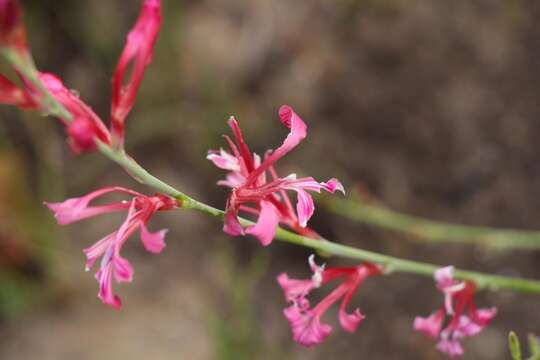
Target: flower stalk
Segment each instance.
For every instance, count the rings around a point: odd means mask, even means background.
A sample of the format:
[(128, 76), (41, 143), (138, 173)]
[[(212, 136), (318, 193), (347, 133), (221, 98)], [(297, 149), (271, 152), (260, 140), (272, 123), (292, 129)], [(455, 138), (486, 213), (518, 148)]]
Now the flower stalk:
[(532, 231), (508, 229), (498, 229), (482, 226), (472, 226), (435, 221), (416, 216), (401, 213), (393, 210), (377, 202), (366, 201), (358, 197), (354, 200), (337, 198), (329, 199), (323, 199), (322, 202), (327, 209), (336, 214), (347, 218), (351, 220), (375, 226), (384, 229), (406, 234), (410, 239), (437, 244), (442, 243), (455, 243), (476, 245), (487, 249), (502, 250), (518, 249), (525, 250), (540, 250), (540, 231)]

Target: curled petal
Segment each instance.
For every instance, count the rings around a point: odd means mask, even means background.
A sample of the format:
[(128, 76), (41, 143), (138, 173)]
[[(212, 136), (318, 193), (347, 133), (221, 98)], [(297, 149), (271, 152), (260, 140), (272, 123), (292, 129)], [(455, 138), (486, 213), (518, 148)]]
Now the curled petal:
[(315, 209), (314, 203), (312, 197), (306, 191), (299, 189), (297, 192), (297, 211), (299, 223), (301, 227), (306, 227), (309, 220), (313, 214)]
[(258, 177), (278, 160), (297, 146), (307, 135), (307, 126), (301, 118), (294, 112), (292, 108), (286, 105), (282, 105), (279, 110), (279, 116), (281, 121), (286, 127), (290, 129), (290, 132), (287, 136), (282, 145), (275, 150), (272, 154), (265, 158), (262, 164), (252, 172), (246, 182), (248, 184), (253, 183)]
[(25, 51), (26, 51), (26, 39), (24, 26), (22, 20), (22, 11), (18, 0), (0, 0), (0, 44), (3, 46), (14, 46)]
[(344, 308), (340, 308), (339, 313), (339, 320), (341, 325), (344, 330), (353, 333), (357, 328), (359, 324), (365, 317), (360, 311), (359, 309), (355, 309), (353, 313), (347, 313)]
[(426, 318), (418, 316), (414, 319), (414, 324), (413, 326), (415, 330), (420, 332), (429, 337), (434, 338), (438, 338), (442, 326), (445, 314), (443, 310), (439, 310)]
[(329, 192), (333, 194), (337, 191), (339, 191), (345, 194), (345, 190), (343, 186), (339, 180), (335, 178), (331, 178), (328, 182), (322, 182), (319, 184), (323, 187), (322, 188)]
[(19, 88), (13, 83), (2, 75), (0, 75), (0, 103), (3, 104), (12, 105), (23, 108), (28, 109), (37, 107), (36, 103), (29, 94)]
[(153, 233), (149, 232), (145, 224), (141, 224), (140, 231), (141, 239), (144, 246), (146, 250), (152, 253), (159, 253), (163, 250), (166, 245), (165, 241), (164, 241), (166, 234), (168, 230), (164, 229)]
[(266, 246), (270, 244), (275, 236), (280, 216), (279, 212), (276, 208), (271, 202), (262, 200), (260, 203), (260, 213), (256, 224), (247, 228), (246, 233), (257, 237), (263, 246)]
[(306, 347), (312, 347), (324, 341), (330, 334), (332, 330), (331, 326), (327, 324), (321, 323), (320, 318), (311, 311), (301, 311), (297, 306), (293, 305), (283, 310), (283, 312), (288, 321), (293, 334), (293, 340)]

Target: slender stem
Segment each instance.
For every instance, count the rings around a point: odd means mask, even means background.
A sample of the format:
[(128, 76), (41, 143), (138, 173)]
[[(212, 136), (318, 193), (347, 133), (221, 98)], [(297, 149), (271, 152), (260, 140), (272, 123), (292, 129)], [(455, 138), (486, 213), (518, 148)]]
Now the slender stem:
[[(380, 264), (384, 266), (388, 272), (398, 272), (418, 274), (431, 277), (440, 266), (431, 264), (401, 259), (364, 250), (331, 242), (325, 239), (316, 240), (299, 235), (281, 228), (278, 228), (275, 238), (276, 240), (301, 246), (324, 252), (328, 254)], [(132, 159), (122, 150), (114, 150), (105, 144), (98, 142), (98, 149), (107, 157), (116, 162), (139, 181), (177, 199), (183, 208), (195, 210), (214, 217), (223, 218), (224, 212), (192, 198), (153, 176)], [(475, 272), (456, 269), (455, 274), (456, 278), (473, 281), (480, 288), (494, 290), (504, 289), (522, 292), (535, 293), (540, 293), (540, 281), (502, 276), (491, 275)], [(239, 219), (243, 225), (250, 225), (254, 222), (244, 219)]]
[(334, 198), (335, 199), (322, 201), (328, 209), (332, 212), (350, 219), (386, 229), (409, 234), (412, 239), (437, 243), (452, 242), (478, 245), (483, 247), (501, 250), (506, 249), (517, 249), (540, 250), (540, 231), (529, 231), (510, 229), (496, 229), (488, 227), (454, 224), (430, 220), (424, 218), (408, 215), (394, 211), (380, 204), (367, 202), (360, 199), (351, 200)]
[(1, 52), (5, 59), (36, 88), (43, 97), (41, 100), (41, 108), (45, 115), (50, 115), (58, 117), (68, 122), (72, 120), (72, 114), (65, 109), (50, 93), (44, 86), (39, 78), (38, 73), (33, 60), (29, 53), (22, 53), (16, 49), (9, 47), (1, 48)]

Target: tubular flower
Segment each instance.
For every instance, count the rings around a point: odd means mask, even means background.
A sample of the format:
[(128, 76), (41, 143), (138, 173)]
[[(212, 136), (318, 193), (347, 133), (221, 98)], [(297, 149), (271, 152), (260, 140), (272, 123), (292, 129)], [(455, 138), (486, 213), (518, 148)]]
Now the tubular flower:
[(64, 119), (60, 119), (66, 127), (66, 131), (69, 137), (70, 146), (75, 153), (94, 150), (96, 146), (94, 138), (96, 138), (105, 143), (110, 144), (110, 136), (106, 127), (98, 116), (94, 113), (92, 109), (81, 100), (78, 95), (66, 88), (60, 79), (52, 74), (46, 73), (40, 73), (40, 79), (42, 83), (56, 100), (65, 107), (67, 111), (71, 113), (73, 117), (71, 121)]
[[(268, 151), (263, 161), (259, 155), (251, 152), (243, 137), (237, 121), (231, 116), (228, 123), (234, 135), (236, 143), (226, 135), (225, 138), (230, 148), (230, 152), (223, 150), (210, 150), (206, 158), (211, 161), (218, 167), (228, 171), (226, 178), (217, 184), (233, 188), (226, 203), (224, 226), (223, 230), (227, 233), (234, 236), (250, 234), (258, 238), (262, 245), (266, 246), (270, 244), (274, 237), (279, 223), (284, 224), (301, 234), (318, 238), (315, 232), (307, 228), (307, 223), (313, 214), (315, 208), (313, 200), (308, 191), (320, 192), (322, 189), (332, 193), (338, 190), (344, 193), (344, 187), (335, 177), (327, 182), (318, 182), (312, 177), (297, 178), (295, 174), (280, 179), (273, 167), (274, 163), (298, 145), (307, 136), (307, 126), (291, 107), (284, 105), (279, 110), (280, 120), (290, 131), (282, 145), (273, 151)], [(238, 218), (239, 210), (250, 214), (259, 215), (256, 224), (244, 230), (240, 224)], [(288, 190), (297, 192), (296, 210), (292, 207), (292, 203), (287, 193)]]
[[(174, 209), (178, 203), (172, 198), (159, 194), (152, 196), (147, 196), (131, 190), (120, 187), (107, 187), (78, 198), (71, 198), (59, 203), (46, 203), (49, 209), (54, 212), (57, 222), (62, 225), (68, 224), (98, 215), (127, 210), (127, 217), (119, 228), (84, 250), (87, 260), (85, 270), (89, 271), (97, 260), (101, 258), (100, 266), (95, 276), (99, 284), (98, 296), (102, 302), (116, 308), (121, 308), (121, 299), (113, 293), (112, 284), (113, 277), (118, 282), (132, 282), (133, 269), (129, 261), (120, 255), (122, 247), (130, 236), (139, 229), (142, 243), (146, 250), (152, 253), (160, 253), (165, 246), (164, 240), (167, 230), (162, 230), (152, 233), (147, 228), (147, 223), (156, 212)], [(113, 203), (105, 205), (89, 205), (93, 200), (112, 192), (119, 192), (132, 196), (132, 200)]]
[[(460, 281), (453, 279), (453, 266), (450, 266), (439, 269), (433, 274), (438, 288), (444, 295), (444, 304), (436, 311), (428, 317), (416, 317), (414, 321), (414, 329), (421, 332), (425, 335), (438, 340), (437, 345), (437, 349), (453, 357), (461, 356), (464, 352), (460, 342), (462, 338), (475, 335), (482, 331), (496, 315), (497, 311), (496, 307), (480, 309), (476, 309), (473, 299), (475, 288), (474, 283), (467, 281)], [(443, 323), (447, 317), (449, 318), (447, 326), (443, 329)]]
[[(382, 269), (376, 265), (366, 263), (353, 267), (342, 267), (325, 269), (325, 265), (319, 266), (314, 263), (314, 254), (309, 257), (309, 264), (313, 273), (312, 278), (305, 280), (290, 279), (286, 273), (280, 274), (277, 278), (278, 283), (283, 289), (286, 301), (290, 303), (289, 307), (285, 308), (283, 312), (288, 321), (292, 331), (294, 341), (306, 347), (312, 347), (324, 341), (331, 334), (332, 326), (321, 322), (321, 317), (333, 304), (342, 299), (339, 308), (339, 321), (342, 328), (346, 331), (351, 333), (355, 331), (360, 323), (365, 317), (357, 307), (351, 314), (346, 311), (347, 306), (358, 288), (367, 277), (381, 274)], [(337, 278), (342, 279), (342, 283), (314, 307), (310, 307), (309, 301), (306, 297), (313, 290)]]
[[(151, 63), (153, 52), (153, 48), (157, 38), (161, 25), (160, 0), (144, 0), (142, 6), (139, 17), (132, 30), (128, 34), (126, 43), (116, 68), (112, 81), (113, 86), (111, 112), (112, 131), (114, 136), (122, 142), (124, 131), (124, 121), (134, 104), (138, 89), (142, 80), (146, 67)], [(131, 74), (127, 84), (123, 84), (126, 74), (130, 66), (132, 64)]]

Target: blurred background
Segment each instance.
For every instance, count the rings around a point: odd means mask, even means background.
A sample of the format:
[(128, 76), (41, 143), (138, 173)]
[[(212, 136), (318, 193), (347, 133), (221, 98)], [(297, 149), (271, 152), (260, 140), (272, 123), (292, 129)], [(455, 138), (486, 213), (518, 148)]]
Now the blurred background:
[[(305, 1), (265, 0), (217, 0), (183, 1), (163, 0), (164, 25), (128, 125), (127, 150), (152, 172), (185, 192), (222, 209), (227, 191), (214, 185), (224, 174), (205, 160), (206, 150), (223, 146), (227, 117), (236, 115), (253, 150), (260, 152), (280, 144), (286, 133), (278, 123), (277, 110), (282, 103), (291, 104), (311, 128), (307, 141), (278, 164), (280, 174), (308, 174), (322, 180), (337, 176), (349, 190), (360, 188), (395, 210), (442, 221), (522, 229), (540, 229), (540, 105), (540, 27), (540, 2), (529, 0), (327, 0)], [(134, 237), (123, 252), (135, 266), (134, 283), (115, 287), (125, 303), (120, 312), (100, 304), (93, 274), (84, 272), (83, 249), (117, 227), (123, 216), (107, 216), (64, 227), (57, 226), (41, 201), (60, 201), (113, 183), (151, 193), (97, 153), (75, 157), (66, 146), (62, 127), (52, 119), (3, 107), (0, 112), (0, 359), (84, 360), (103, 359), (266, 359), (446, 359), (434, 349), (434, 343), (411, 330), (414, 316), (429, 314), (442, 300), (429, 278), (401, 275), (368, 280), (352, 301), (368, 316), (355, 334), (345, 334), (337, 325), (328, 341), (312, 350), (294, 344), (281, 311), (285, 304), (274, 278), (284, 270), (294, 277), (309, 276), (306, 260), (310, 251), (279, 243), (263, 250), (254, 239), (225, 237), (219, 222), (191, 212), (160, 213), (152, 219), (150, 229), (169, 228), (167, 251), (157, 256), (146, 253)], [(30, 43), (39, 68), (58, 75), (106, 120), (110, 102), (110, 79), (126, 35), (138, 15), (139, 0), (28, 0), (24, 3)], [(337, 217), (320, 207), (310, 225), (322, 234), (335, 241), (406, 258), (494, 273), (540, 278), (539, 252), (492, 252), (465, 245), (431, 246), (408, 241), (405, 237)], [(499, 306), (499, 315), (481, 335), (465, 341), (466, 359), (509, 359), (505, 338), (510, 329), (521, 335), (540, 330), (540, 297), (503, 292), (478, 294), (478, 306)], [(344, 259), (327, 259), (329, 266), (352, 264)], [(324, 319), (336, 326), (336, 312), (331, 310)]]

